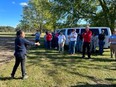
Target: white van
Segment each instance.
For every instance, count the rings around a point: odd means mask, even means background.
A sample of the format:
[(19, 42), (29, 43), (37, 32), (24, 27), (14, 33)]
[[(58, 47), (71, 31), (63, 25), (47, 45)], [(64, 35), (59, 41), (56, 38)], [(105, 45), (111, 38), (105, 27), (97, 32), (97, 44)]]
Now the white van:
[[(107, 48), (111, 45), (107, 42), (109, 41), (109, 37), (111, 36), (111, 31), (109, 27), (90, 27), (90, 30), (97, 35), (98, 38), (98, 36), (101, 32), (103, 29), (105, 33), (105, 41), (104, 39), (105, 43), (104, 48)], [(69, 43), (68, 37), (70, 34), (72, 30), (73, 29), (75, 29), (78, 34), (82, 34), (85, 30), (85, 27), (78, 27), (74, 28), (67, 28), (60, 29), (60, 32), (64, 32), (63, 33), (66, 37), (66, 41), (65, 45), (68, 45)], [(98, 41), (97, 40), (97, 42), (98, 42)]]
[(57, 29), (53, 32), (58, 33), (59, 33), (61, 29)]

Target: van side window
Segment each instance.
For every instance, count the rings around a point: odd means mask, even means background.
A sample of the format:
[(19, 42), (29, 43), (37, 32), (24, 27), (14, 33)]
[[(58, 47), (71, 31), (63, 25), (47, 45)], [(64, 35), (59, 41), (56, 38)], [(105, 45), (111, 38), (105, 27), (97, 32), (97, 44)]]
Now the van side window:
[(104, 28), (102, 28), (101, 31), (104, 30), (105, 35), (108, 35), (108, 30)]
[(65, 34), (65, 30), (63, 30), (59, 31), (63, 33), (64, 36)]
[(99, 30), (97, 29), (90, 29), (92, 32), (93, 33), (96, 35), (99, 35)]
[(76, 33), (78, 34), (79, 33), (79, 29), (76, 29)]
[(67, 31), (68, 34), (66, 35), (70, 35), (72, 31), (72, 29), (68, 29), (68, 33)]
[(85, 33), (85, 29), (81, 29), (81, 35), (84, 31)]

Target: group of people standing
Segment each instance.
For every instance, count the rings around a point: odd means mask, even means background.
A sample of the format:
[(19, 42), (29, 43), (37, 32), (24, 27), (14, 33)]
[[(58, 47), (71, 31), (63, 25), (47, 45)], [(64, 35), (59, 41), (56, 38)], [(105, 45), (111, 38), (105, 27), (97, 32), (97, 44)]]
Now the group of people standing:
[[(89, 31), (89, 26), (87, 26), (85, 30), (86, 31), (81, 34), (77, 34), (75, 29), (72, 29), (72, 30), (69, 36), (68, 35), (69, 44), (69, 48), (68, 46), (69, 50), (68, 49), (70, 55), (71, 53), (71, 55), (75, 54), (75, 51), (80, 52), (82, 52), (82, 57), (85, 58), (86, 49), (87, 51), (88, 58), (91, 58), (91, 54), (92, 52), (96, 52), (96, 48), (98, 43), (97, 41), (99, 40), (99, 54), (102, 55), (104, 51), (103, 50), (103, 49), (105, 42), (104, 43), (105, 35), (104, 30), (102, 30), (102, 33), (98, 35), (98, 38), (95, 33), (93, 33), (90, 29)], [(46, 32), (45, 36), (44, 37), (44, 44), (45, 48), (49, 49), (54, 48), (59, 50), (59, 52), (64, 52), (64, 46), (66, 39), (65, 35), (63, 35), (63, 32), (58, 33), (54, 33)]]
[(62, 32), (58, 33), (54, 34), (56, 33), (50, 33), (49, 31), (45, 33), (47, 34), (44, 35), (44, 45), (46, 49), (49, 49), (54, 48), (59, 50), (59, 52), (64, 52), (64, 44), (66, 39), (65, 34), (64, 36)]
[[(77, 51), (82, 51), (82, 58), (85, 58), (85, 53), (87, 49), (87, 52), (88, 58), (91, 58), (91, 53), (92, 51), (96, 51), (96, 36), (90, 29), (89, 31), (89, 26), (87, 26), (85, 30), (86, 31), (82, 33), (82, 35), (76, 33), (75, 29), (74, 28), (68, 38), (69, 40), (69, 54), (75, 54), (75, 49), (77, 45)], [(22, 78), (23, 79), (28, 78), (27, 74), (26, 76), (25, 65), (25, 60), (27, 51), (26, 49), (26, 45), (40, 46), (38, 45), (40, 45), (39, 41), (40, 43), (40, 33), (37, 29), (37, 32), (33, 35), (35, 35), (35, 43), (27, 40), (26, 38), (25, 40), (25, 35), (24, 31), (20, 30), (18, 32), (17, 30), (15, 41), (15, 50), (14, 54), (15, 58), (15, 63), (11, 74), (11, 78), (14, 78), (15, 74), (16, 71), (19, 65), (20, 64), (21, 64)], [(62, 32), (61, 31), (58, 35), (58, 33), (54, 34), (55, 33), (51, 34), (50, 32), (46, 32), (45, 36), (44, 37), (44, 44), (45, 48), (50, 49), (52, 48), (50, 47), (56, 48), (60, 51), (58, 52), (64, 52), (64, 46), (66, 39), (65, 34), (64, 36)], [(115, 59), (116, 57), (116, 30), (114, 31), (112, 36), (110, 36), (109, 40), (110, 44), (111, 56), (112, 58), (114, 53), (115, 55)], [(105, 43), (104, 41), (105, 37), (104, 31), (102, 31), (102, 33), (98, 35), (99, 45), (99, 52), (102, 56), (103, 52), (103, 47)]]
[[(81, 34), (77, 34), (75, 29), (72, 29), (72, 30), (69, 36), (68, 35), (69, 45), (69, 49), (68, 51), (70, 55), (75, 54), (75, 51), (83, 53), (82, 54), (82, 58), (85, 58), (85, 54), (87, 50), (88, 59), (89, 58), (91, 58), (91, 53), (96, 53), (96, 50), (97, 52), (98, 53), (101, 55), (102, 55), (104, 51), (103, 48), (105, 44), (105, 31), (103, 30), (100, 32), (102, 33), (97, 36), (94, 31), (93, 33), (89, 28), (89, 26), (86, 26), (85, 31)], [(64, 52), (64, 46), (66, 39), (65, 35), (63, 35), (63, 32), (55, 33), (50, 33), (49, 31), (47, 32), (46, 33), (44, 37), (44, 44), (45, 48), (49, 49), (54, 48), (59, 50), (59, 52)], [(115, 59), (116, 57), (116, 52), (115, 54), (116, 50), (115, 52), (116, 46), (115, 48), (116, 40), (116, 31), (115, 29), (112, 35), (109, 39), (110, 44), (111, 56), (112, 58), (114, 53), (115, 55)], [(35, 34), (35, 40), (37, 43), (40, 39), (40, 31), (39, 33), (37, 29), (37, 32)], [(96, 49), (96, 48), (98, 44), (99, 49), (98, 52)]]

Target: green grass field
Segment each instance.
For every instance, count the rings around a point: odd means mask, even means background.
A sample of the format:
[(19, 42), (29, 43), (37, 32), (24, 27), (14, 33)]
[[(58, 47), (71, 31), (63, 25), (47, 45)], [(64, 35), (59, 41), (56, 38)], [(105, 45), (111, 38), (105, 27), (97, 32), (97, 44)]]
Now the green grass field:
[(29, 77), (28, 79), (24, 80), (20, 79), (21, 75), (20, 66), (18, 69), (15, 76), (17, 77), (15, 79), (11, 79), (10, 76), (15, 60), (13, 59), (7, 63), (1, 65), (0, 68), (0, 87), (115, 87), (116, 83), (116, 62), (114, 59), (110, 58), (110, 54), (109, 49), (105, 49), (103, 56), (97, 55), (92, 55), (92, 59), (90, 60), (81, 58), (82, 55), (79, 53), (74, 54), (76, 55), (69, 55), (67, 51), (63, 54), (57, 52), (59, 51), (55, 50), (45, 50), (42, 45), (39, 47), (33, 47), (28, 51), (28, 55), (26, 65), (26, 70)]

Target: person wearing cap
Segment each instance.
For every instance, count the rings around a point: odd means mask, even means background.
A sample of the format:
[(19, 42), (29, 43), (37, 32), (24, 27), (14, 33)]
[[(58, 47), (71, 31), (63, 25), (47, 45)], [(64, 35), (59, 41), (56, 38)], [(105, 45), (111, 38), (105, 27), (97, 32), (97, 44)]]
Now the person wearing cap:
[(21, 64), (22, 78), (23, 79), (27, 78), (29, 76), (26, 75), (25, 68), (25, 64), (26, 56), (27, 52), (26, 45), (30, 45), (37, 46), (35, 45), (39, 46), (41, 44), (39, 42), (35, 43), (31, 42), (26, 39), (25, 40), (25, 35), (24, 31), (20, 30), (18, 30), (16, 34), (15, 43), (15, 50), (14, 54), (15, 58), (15, 64), (12, 71), (11, 76), (11, 78), (14, 78), (15, 74), (16, 71), (19, 65), (20, 64)]
[(89, 26), (86, 26), (85, 31), (82, 35), (83, 39), (83, 47), (82, 58), (85, 58), (85, 52), (87, 48), (88, 59), (89, 58), (91, 58), (90, 45), (92, 34), (93, 33), (89, 30)]
[(104, 30), (102, 30), (101, 34), (98, 35), (99, 45), (99, 54), (102, 55), (104, 51), (103, 50), (103, 49), (105, 42), (104, 43), (105, 35)]
[(110, 45), (110, 51), (111, 55), (110, 53), (112, 59), (114, 55), (115, 59), (116, 59), (116, 28), (113, 33), (110, 37), (109, 39)]
[(77, 34), (75, 29), (74, 28), (69, 36), (70, 41), (69, 44), (70, 42), (69, 50), (70, 55), (71, 54), (75, 54), (75, 49), (77, 38)]

